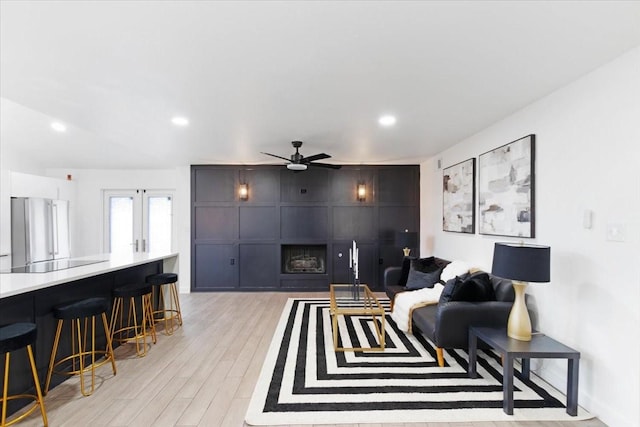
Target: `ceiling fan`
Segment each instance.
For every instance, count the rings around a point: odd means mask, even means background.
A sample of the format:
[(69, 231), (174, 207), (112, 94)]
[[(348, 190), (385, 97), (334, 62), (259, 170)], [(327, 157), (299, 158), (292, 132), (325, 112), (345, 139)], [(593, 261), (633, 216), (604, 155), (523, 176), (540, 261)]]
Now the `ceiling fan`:
[(329, 154), (322, 153), (306, 157), (299, 153), (299, 149), (303, 143), (302, 141), (292, 141), (292, 144), (296, 151), (288, 158), (264, 152), (260, 153), (267, 155), (288, 161), (287, 166), (286, 164), (287, 169), (295, 171), (304, 171), (309, 166), (321, 167), (335, 169), (340, 169), (342, 165), (338, 165), (323, 163), (319, 163), (315, 161), (332, 157)]

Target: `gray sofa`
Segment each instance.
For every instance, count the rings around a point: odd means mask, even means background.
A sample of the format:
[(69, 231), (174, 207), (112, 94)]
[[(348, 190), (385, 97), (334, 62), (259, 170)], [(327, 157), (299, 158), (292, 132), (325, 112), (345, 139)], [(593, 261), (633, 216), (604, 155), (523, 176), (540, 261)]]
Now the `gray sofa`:
[[(413, 333), (422, 335), (433, 343), (436, 349), (436, 354), (439, 366), (444, 367), (443, 349), (468, 349), (468, 330), (470, 325), (506, 328), (508, 318), (515, 296), (511, 281), (488, 274), (495, 293), (495, 301), (472, 302), (464, 301), (450, 301), (444, 302), (442, 297), (440, 303), (415, 309), (412, 316)], [(397, 294), (408, 290), (398, 284), (402, 274), (402, 267), (390, 267), (385, 270), (384, 277), (385, 292), (392, 302)], [(446, 260), (435, 258), (436, 263), (443, 266), (447, 264)]]

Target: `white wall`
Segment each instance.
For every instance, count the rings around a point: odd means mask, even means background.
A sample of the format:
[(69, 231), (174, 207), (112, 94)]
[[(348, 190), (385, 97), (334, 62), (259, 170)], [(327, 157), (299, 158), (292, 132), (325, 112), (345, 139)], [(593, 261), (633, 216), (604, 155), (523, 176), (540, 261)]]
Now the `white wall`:
[[(65, 200), (69, 201), (69, 221), (72, 225), (76, 217), (76, 193), (74, 183), (61, 179), (55, 179), (38, 175), (27, 174), (13, 171), (6, 169), (2, 169), (0, 177), (2, 180), (0, 196), (0, 254), (7, 255), (0, 258), (0, 269), (9, 269), (11, 265), (11, 202), (11, 197), (34, 197)], [(76, 249), (72, 243), (74, 231), (70, 229), (70, 253), (74, 257)]]
[[(490, 270), (494, 242), (514, 239), (489, 236), (442, 232), (442, 171), (437, 169), (437, 158), (446, 167), (478, 155), (531, 133), (536, 134), (536, 238), (525, 240), (551, 246), (552, 261), (551, 283), (531, 284), (528, 290), (538, 314), (541, 331), (581, 352), (579, 403), (610, 426), (640, 426), (640, 332), (640, 163), (640, 47), (441, 153), (421, 165), (421, 217), (422, 253), (432, 253), (447, 259), (463, 259)], [(541, 376), (562, 390), (566, 390), (566, 362), (544, 360), (536, 367)], [(625, 231), (625, 242), (609, 241), (606, 234), (608, 224), (620, 224)], [(583, 228), (584, 210), (593, 211), (593, 228)]]
[(175, 210), (177, 229), (177, 246), (179, 253), (179, 260), (180, 280), (179, 285), (181, 293), (189, 293), (191, 288), (191, 279), (190, 275), (191, 271), (191, 167), (188, 165), (176, 168), (176, 197)]
[(63, 179), (53, 178), (37, 175), (28, 174), (12, 171), (10, 173), (10, 192), (12, 197), (33, 197), (74, 201), (76, 194), (76, 190), (75, 183), (71, 181)]
[[(77, 237), (75, 244), (78, 251), (77, 256), (98, 254), (103, 252), (103, 226), (104, 222), (103, 201), (103, 191), (108, 189), (117, 190), (131, 189), (162, 190), (175, 190), (174, 204), (175, 244), (174, 250), (180, 253), (179, 260), (179, 268), (174, 272), (180, 272), (180, 292), (190, 292), (190, 266), (189, 262), (190, 244), (190, 211), (189, 207), (190, 193), (189, 166), (174, 169), (152, 170), (107, 170), (85, 169), (51, 169), (46, 171), (49, 176), (65, 176), (70, 173), (77, 189), (78, 213), (75, 224)], [(185, 181), (185, 169), (187, 177)]]

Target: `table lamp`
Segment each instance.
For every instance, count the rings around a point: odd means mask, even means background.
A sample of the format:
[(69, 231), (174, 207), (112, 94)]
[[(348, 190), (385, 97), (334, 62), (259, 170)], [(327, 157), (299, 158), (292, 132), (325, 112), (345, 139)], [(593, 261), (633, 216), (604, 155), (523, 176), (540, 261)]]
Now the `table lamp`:
[(395, 246), (403, 248), (404, 256), (409, 256), (412, 247), (416, 247), (418, 242), (418, 232), (409, 232), (407, 229), (402, 232), (396, 232), (395, 237)]
[(523, 341), (531, 341), (531, 322), (525, 302), (525, 290), (529, 282), (550, 282), (550, 247), (537, 245), (527, 245), (520, 243), (497, 243), (494, 248), (492, 275), (512, 280), (515, 293), (515, 299), (508, 320), (507, 335), (512, 338)]

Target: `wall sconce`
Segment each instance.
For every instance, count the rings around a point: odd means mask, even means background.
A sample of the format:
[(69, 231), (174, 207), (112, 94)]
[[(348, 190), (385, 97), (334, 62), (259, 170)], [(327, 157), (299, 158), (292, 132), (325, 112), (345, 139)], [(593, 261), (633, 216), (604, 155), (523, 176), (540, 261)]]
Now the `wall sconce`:
[(244, 201), (248, 200), (248, 184), (244, 183), (246, 184), (240, 184), (239, 187), (238, 193), (239, 199)]
[(366, 200), (366, 184), (358, 184), (357, 191), (357, 198), (359, 201), (363, 201)]

